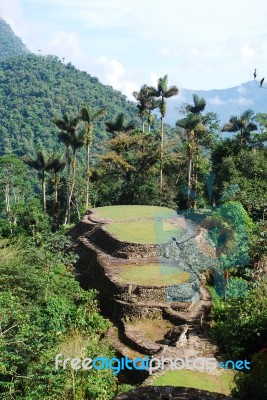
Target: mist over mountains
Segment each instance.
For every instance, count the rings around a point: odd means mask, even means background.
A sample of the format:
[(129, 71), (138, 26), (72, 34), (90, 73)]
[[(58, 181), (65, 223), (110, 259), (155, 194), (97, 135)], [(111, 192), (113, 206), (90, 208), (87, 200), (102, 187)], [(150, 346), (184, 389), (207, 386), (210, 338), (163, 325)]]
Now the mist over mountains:
[(177, 120), (182, 117), (179, 114), (179, 109), (183, 103), (192, 103), (192, 95), (195, 93), (206, 100), (206, 111), (214, 112), (218, 114), (221, 125), (228, 121), (231, 115), (241, 115), (243, 111), (249, 108), (253, 110), (255, 113), (262, 112), (267, 112), (267, 86), (260, 88), (258, 80), (252, 80), (231, 88), (216, 90), (216, 89), (207, 91), (203, 90), (196, 90), (180, 89), (178, 96), (168, 101), (168, 112), (166, 116), (166, 121), (173, 126)]

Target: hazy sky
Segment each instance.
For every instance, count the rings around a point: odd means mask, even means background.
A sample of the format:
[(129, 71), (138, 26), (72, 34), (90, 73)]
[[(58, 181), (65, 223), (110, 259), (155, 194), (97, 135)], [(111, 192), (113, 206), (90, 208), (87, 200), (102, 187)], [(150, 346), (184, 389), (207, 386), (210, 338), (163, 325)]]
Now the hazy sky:
[(12, 27), (17, 35), (21, 37), (30, 50), (37, 53), (39, 49), (44, 54), (54, 54), (97, 77), (104, 83), (108, 84), (128, 95), (145, 83), (155, 85), (158, 77), (168, 74), (170, 84), (176, 84), (179, 88), (196, 89), (216, 89), (232, 87), (252, 79), (254, 68), (258, 68), (258, 79), (267, 74), (267, 2), (262, 0), (96, 0), (9, 0), (0, 0), (0, 14)]

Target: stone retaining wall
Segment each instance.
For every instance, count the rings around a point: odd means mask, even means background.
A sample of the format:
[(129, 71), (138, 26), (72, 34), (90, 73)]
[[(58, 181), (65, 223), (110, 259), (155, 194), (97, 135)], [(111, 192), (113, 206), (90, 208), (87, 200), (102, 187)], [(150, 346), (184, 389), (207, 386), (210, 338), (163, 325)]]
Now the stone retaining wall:
[[(162, 311), (170, 307), (170, 303), (179, 303), (183, 302), (190, 303), (198, 301), (200, 288), (198, 271), (194, 271), (189, 264), (180, 258), (185, 248), (191, 249), (194, 244), (190, 241), (194, 240), (192, 232), (186, 233), (181, 238), (173, 240), (169, 243), (161, 245), (150, 245), (121, 242), (103, 229), (103, 223), (92, 222), (86, 215), (69, 233), (75, 242), (74, 246), (79, 258), (77, 265), (77, 269), (82, 287), (86, 288), (94, 288), (99, 291), (100, 303), (103, 312), (115, 320), (122, 318), (130, 319), (135, 318), (157, 318), (163, 314), (174, 321), (179, 319), (174, 311), (170, 313)], [(133, 259), (135, 264), (144, 263), (145, 269), (145, 259), (149, 259), (150, 264), (153, 260), (169, 264), (175, 264), (180, 268), (190, 273), (191, 277), (189, 282), (168, 286), (150, 286), (121, 283), (116, 272), (116, 266), (124, 263), (123, 259)], [(159, 251), (163, 258), (159, 257)]]
[(222, 400), (220, 399), (229, 400), (233, 400), (232, 397), (226, 396), (222, 394), (191, 388), (184, 387), (162, 386), (155, 387), (151, 386), (147, 386), (134, 389), (126, 393), (119, 395), (110, 400), (160, 400), (158, 399), (166, 400), (170, 399), (175, 400), (204, 400), (208, 399), (213, 400)]
[(127, 320), (142, 319), (156, 319), (162, 317), (162, 312), (164, 305), (161, 306), (153, 304), (146, 303), (142, 303), (128, 302), (115, 299), (113, 300), (112, 315), (112, 319), (117, 320), (123, 318)]
[(121, 320), (122, 330), (122, 337), (123, 341), (133, 349), (143, 354), (150, 355), (154, 355), (160, 352), (163, 348), (164, 347), (160, 345), (147, 338), (142, 331), (133, 330), (127, 325), (123, 319)]
[(125, 259), (140, 258), (140, 259), (158, 257), (160, 253), (164, 252), (169, 243), (160, 245), (152, 244), (143, 244), (133, 243), (122, 241), (118, 239), (113, 235), (105, 230), (103, 226), (97, 225), (100, 227), (94, 231), (93, 234), (90, 234), (90, 241), (95, 244), (99, 247), (105, 252), (113, 256)]

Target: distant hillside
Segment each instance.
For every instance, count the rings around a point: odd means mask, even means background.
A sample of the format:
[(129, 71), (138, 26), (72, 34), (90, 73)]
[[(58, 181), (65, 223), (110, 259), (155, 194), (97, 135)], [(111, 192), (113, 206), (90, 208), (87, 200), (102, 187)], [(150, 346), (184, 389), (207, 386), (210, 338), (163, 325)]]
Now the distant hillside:
[[(64, 147), (58, 140), (58, 130), (51, 120), (55, 117), (61, 118), (64, 114), (74, 117), (83, 104), (88, 104), (94, 109), (105, 108), (106, 112), (104, 119), (95, 123), (93, 144), (94, 150), (99, 149), (108, 135), (105, 129), (104, 121), (114, 120), (119, 113), (124, 113), (126, 122), (134, 123), (137, 128), (141, 128), (141, 124), (136, 103), (130, 101), (120, 92), (115, 90), (110, 86), (102, 84), (97, 78), (77, 69), (69, 62), (66, 66), (58, 57), (50, 55), (46, 56), (35, 55), (29, 52), (20, 39), (16, 37), (9, 25), (0, 18), (0, 155), (9, 152), (14, 152), (20, 156), (25, 155), (34, 155), (38, 146), (43, 145), (48, 150), (57, 150)], [(158, 131), (160, 124), (155, 117), (151, 130)], [(166, 125), (166, 134), (170, 135), (171, 129)]]
[(259, 81), (252, 80), (235, 87), (227, 89), (203, 91), (205, 90), (194, 90), (180, 89), (179, 95), (174, 99), (170, 99), (168, 102), (168, 112), (166, 116), (166, 120), (169, 124), (174, 125), (176, 121), (180, 118), (178, 110), (183, 103), (192, 103), (192, 94), (195, 93), (207, 101), (206, 111), (211, 111), (217, 113), (222, 124), (228, 121), (231, 115), (239, 115), (246, 109), (250, 108), (255, 112), (267, 112), (267, 86), (259, 89)]
[[(57, 135), (58, 130), (51, 120), (56, 116), (61, 117), (65, 112), (72, 117), (85, 102), (96, 108), (102, 107), (108, 109), (104, 120), (113, 120), (118, 113), (123, 112), (127, 119), (135, 122), (140, 125), (136, 105), (119, 92), (114, 90), (111, 86), (101, 84), (98, 79), (78, 70), (71, 64), (64, 65), (56, 56), (40, 56), (28, 54), (0, 62), (0, 111), (1, 115), (0, 126), (0, 154), (13, 150), (19, 155), (34, 153), (37, 145), (42, 143), (49, 149), (54, 149), (58, 146)], [(94, 144), (99, 143), (107, 136), (104, 127), (104, 121), (96, 123)]]
[(28, 51), (26, 47), (23, 43), (21, 39), (16, 36), (12, 30), (9, 24), (7, 24), (0, 16), (0, 61), (4, 60), (7, 58), (15, 56), (21, 55)]

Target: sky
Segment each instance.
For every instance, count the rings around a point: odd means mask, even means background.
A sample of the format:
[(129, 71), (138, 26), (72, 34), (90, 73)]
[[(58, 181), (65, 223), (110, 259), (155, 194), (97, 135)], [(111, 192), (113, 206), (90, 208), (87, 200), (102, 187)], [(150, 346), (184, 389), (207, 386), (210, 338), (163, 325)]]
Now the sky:
[(104, 83), (112, 86), (132, 99), (131, 94), (134, 90), (139, 90), (142, 84), (156, 85), (158, 78), (168, 74), (169, 85), (175, 85), (180, 89), (204, 90), (230, 88), (253, 79), (254, 68), (257, 68), (258, 80), (267, 72), (267, 2), (262, 0), (102, 0), (9, 0), (0, 0), (0, 16), (6, 20), (31, 51), (37, 54), (53, 54), (98, 78)]

